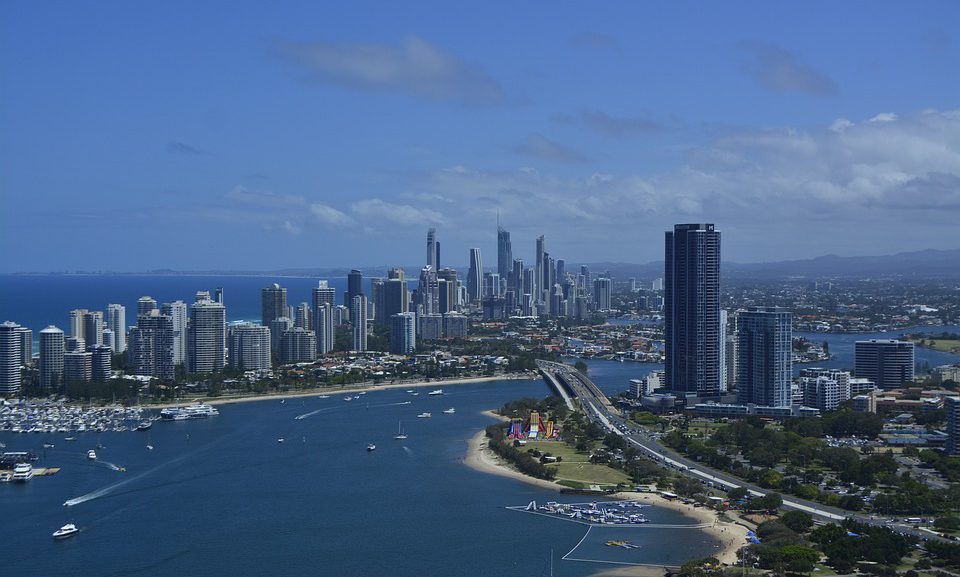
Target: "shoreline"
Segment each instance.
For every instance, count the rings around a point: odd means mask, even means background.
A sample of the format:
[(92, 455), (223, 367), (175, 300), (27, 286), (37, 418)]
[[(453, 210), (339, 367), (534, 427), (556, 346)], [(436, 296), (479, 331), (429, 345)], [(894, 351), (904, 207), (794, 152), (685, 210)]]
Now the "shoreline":
[(525, 373), (508, 373), (500, 375), (477, 377), (469, 377), (441, 380), (377, 384), (365, 384), (361, 383), (337, 387), (318, 388), (302, 391), (226, 397), (185, 396), (181, 401), (174, 403), (165, 403), (137, 405), (144, 409), (160, 409), (180, 406), (196, 402), (202, 402), (209, 405), (221, 405), (272, 400), (281, 400), (314, 397), (325, 395), (331, 396), (341, 394), (378, 391), (382, 390), (435, 387), (440, 388), (446, 386), (472, 384), (500, 380), (539, 380), (540, 377)]
[[(677, 512), (700, 523), (710, 523), (710, 526), (698, 530), (706, 532), (719, 542), (719, 548), (712, 556), (717, 558), (721, 563), (731, 566), (737, 564), (737, 551), (743, 546), (747, 545), (747, 528), (739, 523), (734, 515), (735, 522), (724, 522), (719, 520), (716, 512), (708, 508), (696, 508), (678, 501), (668, 500), (656, 493), (613, 493), (608, 496), (613, 499), (632, 500)], [(462, 463), (476, 471), (508, 478), (536, 487), (558, 492), (566, 487), (555, 482), (531, 477), (517, 471), (488, 448), (485, 431), (481, 430), (468, 440), (468, 448)], [(641, 565), (602, 571), (596, 575), (652, 577), (665, 575), (665, 568), (653, 565)], [(504, 422), (505, 418), (490, 411), (484, 411), (483, 414)]]

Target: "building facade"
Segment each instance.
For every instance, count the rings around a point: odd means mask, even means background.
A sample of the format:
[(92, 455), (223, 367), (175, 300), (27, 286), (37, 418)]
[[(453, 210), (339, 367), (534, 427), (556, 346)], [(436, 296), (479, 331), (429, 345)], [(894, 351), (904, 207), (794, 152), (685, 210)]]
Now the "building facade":
[(909, 384), (914, 379), (914, 343), (889, 339), (872, 339), (855, 343), (855, 373), (858, 378), (867, 378), (874, 382), (879, 389), (892, 389), (901, 388)]
[(45, 389), (57, 388), (63, 384), (64, 358), (64, 334), (62, 330), (52, 325), (40, 331), (40, 351), (39, 366), (40, 386)]
[(140, 315), (136, 326), (131, 329), (128, 350), (129, 363), (136, 375), (153, 377), (167, 381), (172, 381), (175, 376), (174, 330), (172, 317), (162, 314), (156, 309), (151, 309), (148, 314)]
[(752, 404), (771, 407), (788, 407), (792, 405), (791, 385), (792, 377), (792, 312), (774, 307), (752, 307), (738, 313), (737, 397), (739, 404)]
[(407, 355), (412, 354), (415, 349), (416, 343), (416, 315), (412, 312), (405, 312), (403, 313), (398, 313), (390, 317), (390, 352), (396, 354)]
[(271, 367), (271, 335), (269, 327), (250, 323), (240, 323), (229, 326), (229, 354), (230, 366), (242, 370), (265, 370)]
[(224, 305), (220, 302), (210, 299), (209, 294), (201, 292), (194, 303), (190, 307), (190, 324), (188, 332), (188, 367), (191, 374), (219, 372), (226, 366), (226, 313)]
[(712, 397), (720, 395), (719, 357), (721, 350), (719, 324), (720, 232), (711, 224), (679, 224), (665, 234), (664, 316), (665, 332), (665, 365), (667, 386), (675, 392), (694, 393), (702, 397)]
[(21, 383), (21, 368), (23, 356), (21, 350), (21, 337), (18, 330), (20, 326), (15, 323), (8, 321), (0, 324), (0, 395), (15, 395), (20, 391)]

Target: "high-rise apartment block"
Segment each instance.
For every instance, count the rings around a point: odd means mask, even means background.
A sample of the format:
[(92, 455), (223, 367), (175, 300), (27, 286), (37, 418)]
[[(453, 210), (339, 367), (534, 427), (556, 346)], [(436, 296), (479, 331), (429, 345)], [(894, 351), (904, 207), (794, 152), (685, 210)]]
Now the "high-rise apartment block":
[(675, 392), (692, 393), (707, 397), (720, 395), (719, 357), (721, 350), (719, 323), (720, 233), (712, 224), (679, 224), (665, 234), (665, 274), (664, 278), (666, 379), (668, 387)]
[(792, 403), (791, 387), (792, 373), (792, 314), (788, 311), (774, 307), (752, 307), (738, 313), (737, 399), (739, 403), (773, 407), (789, 407)]
[(901, 388), (909, 384), (914, 379), (914, 343), (889, 339), (872, 339), (855, 343), (855, 373), (858, 378), (867, 378), (874, 382), (879, 389), (890, 389)]

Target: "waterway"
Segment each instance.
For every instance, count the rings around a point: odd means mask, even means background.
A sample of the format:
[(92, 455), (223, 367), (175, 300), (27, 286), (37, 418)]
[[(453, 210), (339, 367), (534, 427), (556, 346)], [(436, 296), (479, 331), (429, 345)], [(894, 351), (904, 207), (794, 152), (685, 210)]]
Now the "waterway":
[[(448, 387), (443, 397), (413, 396), (401, 390), (375, 391), (347, 403), (340, 396), (222, 405), (220, 416), (198, 421), (156, 423), (149, 432), (80, 434), (76, 442), (65, 442), (62, 435), (0, 433), (7, 450), (31, 450), (43, 455), (37, 466), (62, 466), (61, 473), (22, 484), (0, 484), (0, 540), (5, 574), (24, 576), (66, 574), (107, 576), (162, 575), (406, 575), (490, 576), (542, 574), (551, 550), (556, 551), (556, 576), (585, 576), (598, 572), (598, 564), (558, 560), (584, 537), (583, 526), (505, 510), (504, 506), (561, 499), (556, 493), (472, 470), (462, 463), (469, 437), (492, 421), (480, 412), (522, 396), (546, 397), (550, 390), (540, 381), (496, 381)], [(630, 539), (642, 548), (622, 552), (632, 562), (675, 564), (713, 552), (715, 543), (703, 532), (686, 529), (641, 530)], [(55, 542), (49, 534), (69, 521), (78, 524), (82, 533), (68, 541)], [(672, 511), (644, 510), (657, 524), (690, 522)], [(86, 459), (86, 451), (100, 443), (97, 462)], [(394, 440), (399, 420), (409, 439)], [(415, 418), (422, 411), (432, 411), (431, 419)], [(454, 415), (441, 414), (448, 406), (457, 408)], [(43, 442), (56, 444), (44, 454)], [(372, 453), (365, 449), (370, 442), (378, 446)], [(78, 503), (64, 508), (67, 499)]]

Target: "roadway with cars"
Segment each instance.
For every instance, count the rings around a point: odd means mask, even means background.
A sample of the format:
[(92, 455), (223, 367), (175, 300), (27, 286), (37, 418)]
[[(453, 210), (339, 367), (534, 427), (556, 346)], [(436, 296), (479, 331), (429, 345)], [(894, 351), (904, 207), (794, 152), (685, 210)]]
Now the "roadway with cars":
[[(760, 497), (766, 495), (766, 490), (758, 486), (680, 455), (645, 432), (633, 429), (597, 386), (583, 374), (569, 365), (547, 361), (537, 361), (538, 367), (546, 382), (566, 400), (576, 398), (589, 418), (614, 433), (621, 436), (652, 459), (685, 475), (726, 491), (743, 486), (751, 495)], [(895, 523), (889, 518), (858, 514), (791, 496), (785, 496), (783, 500), (783, 506), (790, 509), (801, 510), (822, 521), (838, 521), (849, 518), (861, 523), (886, 527), (924, 540), (928, 539), (947, 540), (936, 534), (899, 523)]]

